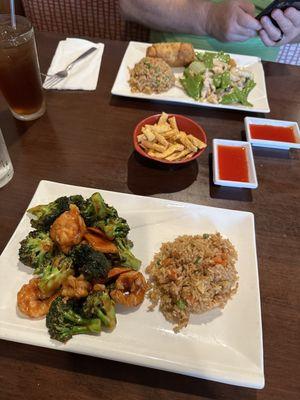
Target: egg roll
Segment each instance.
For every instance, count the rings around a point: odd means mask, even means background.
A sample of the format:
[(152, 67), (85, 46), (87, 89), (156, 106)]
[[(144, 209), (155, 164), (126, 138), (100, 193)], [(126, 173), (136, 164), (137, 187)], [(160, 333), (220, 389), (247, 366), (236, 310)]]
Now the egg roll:
[(194, 50), (192, 44), (188, 43), (177, 42), (171, 43), (165, 42), (167, 43), (156, 43), (151, 46), (147, 48), (147, 54), (146, 52), (147, 57), (162, 58), (170, 67), (183, 67), (189, 65), (195, 59), (195, 55)]

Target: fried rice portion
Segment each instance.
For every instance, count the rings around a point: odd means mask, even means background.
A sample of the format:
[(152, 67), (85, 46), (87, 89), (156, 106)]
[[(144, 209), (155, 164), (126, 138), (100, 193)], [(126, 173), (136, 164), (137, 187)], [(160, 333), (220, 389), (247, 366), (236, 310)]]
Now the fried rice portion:
[(231, 297), (236, 293), (238, 286), (238, 276), (235, 266), (237, 259), (237, 252), (229, 240), (222, 237), (220, 233), (190, 236), (186, 235), (177, 237), (173, 242), (163, 243), (160, 249), (146, 270), (149, 275), (149, 290), (147, 295), (152, 303), (148, 310), (153, 310), (157, 305), (167, 320), (176, 325), (173, 330), (177, 332), (188, 324), (191, 313), (203, 313), (217, 307), (223, 308)]
[(141, 92), (146, 94), (159, 93), (167, 91), (175, 84), (175, 77), (171, 68), (165, 61), (159, 58), (145, 57), (135, 64), (134, 68), (129, 70), (130, 74), (129, 84), (132, 92)]

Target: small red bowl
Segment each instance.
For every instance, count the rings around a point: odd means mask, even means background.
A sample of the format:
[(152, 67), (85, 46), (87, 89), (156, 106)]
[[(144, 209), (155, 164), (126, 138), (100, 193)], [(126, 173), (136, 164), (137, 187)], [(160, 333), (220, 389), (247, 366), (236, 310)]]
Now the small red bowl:
[[(133, 137), (134, 147), (137, 152), (143, 156), (152, 160), (166, 164), (181, 164), (189, 162), (195, 159), (201, 155), (206, 148), (199, 150), (190, 158), (185, 160), (175, 161), (171, 161), (155, 158), (148, 155), (138, 143), (137, 136), (142, 133), (142, 129), (146, 124), (153, 125), (159, 121), (161, 114), (157, 114), (148, 117), (138, 123), (134, 130)], [(207, 140), (205, 132), (203, 128), (198, 124), (191, 119), (177, 114), (167, 114), (171, 117), (175, 116), (178, 128), (178, 129), (194, 136), (199, 139), (207, 145)]]

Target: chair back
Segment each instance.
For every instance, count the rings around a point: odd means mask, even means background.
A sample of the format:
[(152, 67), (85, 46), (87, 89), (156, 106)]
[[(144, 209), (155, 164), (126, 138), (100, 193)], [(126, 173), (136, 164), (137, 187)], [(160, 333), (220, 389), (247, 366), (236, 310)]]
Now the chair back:
[(138, 24), (126, 21), (121, 16), (118, 0), (22, 0), (26, 16), (30, 19), (33, 25), (37, 30), (62, 33), (68, 35), (72, 35), (96, 37), (107, 39), (126, 40), (149, 41), (149, 30)]

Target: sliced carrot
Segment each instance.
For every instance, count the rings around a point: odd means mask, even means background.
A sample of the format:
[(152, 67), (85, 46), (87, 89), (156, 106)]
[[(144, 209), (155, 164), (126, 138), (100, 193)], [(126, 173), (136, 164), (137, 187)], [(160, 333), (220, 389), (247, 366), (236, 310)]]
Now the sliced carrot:
[(177, 273), (175, 269), (170, 269), (168, 272), (168, 276), (170, 280), (175, 281), (177, 280)]
[(216, 264), (220, 264), (224, 266), (228, 265), (227, 264), (227, 258), (226, 254), (221, 255), (223, 256), (217, 256), (213, 258), (214, 263)]
[(97, 234), (89, 232), (84, 233), (84, 237), (87, 241), (94, 249), (94, 250), (99, 251), (103, 253), (118, 253), (118, 249), (116, 245), (108, 239), (104, 238)]
[(87, 227), (87, 231), (91, 233), (93, 233), (99, 235), (99, 236), (105, 238), (103, 239), (108, 239), (103, 231), (98, 228), (94, 227)]
[(132, 269), (124, 267), (115, 267), (108, 271), (107, 279), (111, 279), (116, 277), (123, 273), (127, 272), (132, 270)]

